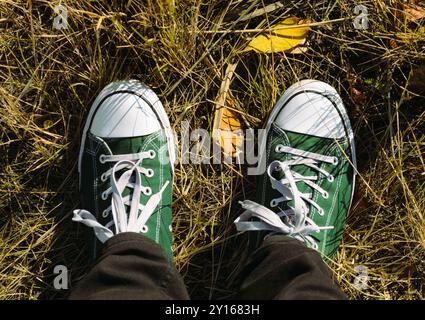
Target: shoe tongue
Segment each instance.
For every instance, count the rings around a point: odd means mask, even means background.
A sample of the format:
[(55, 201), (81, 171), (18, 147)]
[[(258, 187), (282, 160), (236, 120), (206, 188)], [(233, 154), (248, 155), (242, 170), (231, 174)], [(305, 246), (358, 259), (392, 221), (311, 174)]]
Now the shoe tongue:
[[(306, 151), (323, 155), (329, 148), (332, 144), (334, 140), (325, 138), (312, 136), (308, 135), (285, 131), (289, 141), (289, 145), (293, 148), (300, 150)], [(320, 172), (302, 164), (298, 165), (291, 166), (291, 170), (303, 176), (319, 176)], [(296, 183), (298, 190), (302, 193), (308, 193), (312, 194), (315, 190), (303, 182), (300, 181)], [(289, 200), (288, 205), (294, 207), (294, 202)], [(321, 163), (315, 164), (320, 167)], [(294, 159), (291, 155), (289, 159)], [(317, 184), (317, 180), (312, 182)]]
[(141, 147), (143, 143), (143, 138), (145, 137), (131, 137), (129, 138), (105, 138), (104, 141), (105, 141), (112, 152), (112, 154), (118, 155), (119, 154), (127, 154), (136, 153), (140, 152)]
[[(143, 142), (145, 137), (133, 137), (129, 138), (105, 138), (103, 139), (110, 149), (113, 155), (128, 154), (137, 153), (142, 151)], [(122, 192), (122, 196), (124, 197), (131, 194), (134, 190), (126, 186)], [(125, 170), (122, 170), (116, 174), (117, 180)], [(133, 174), (130, 182), (135, 182), (134, 179), (134, 174)], [(127, 211), (130, 209), (127, 207)], [(142, 180), (144, 179), (142, 176)]]
[(309, 135), (301, 134), (289, 131), (285, 131), (289, 141), (290, 147), (301, 150), (319, 154), (323, 154), (333, 143), (333, 139), (326, 138), (313, 136)]

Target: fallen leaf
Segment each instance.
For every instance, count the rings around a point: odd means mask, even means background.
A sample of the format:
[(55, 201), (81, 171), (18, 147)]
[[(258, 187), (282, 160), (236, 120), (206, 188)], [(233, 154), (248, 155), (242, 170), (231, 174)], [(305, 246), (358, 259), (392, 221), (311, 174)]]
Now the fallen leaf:
[(424, 95), (425, 93), (425, 65), (423, 65), (412, 71), (408, 80), (407, 89), (409, 91), (415, 94), (420, 95)]
[(417, 5), (407, 4), (403, 4), (405, 14), (406, 12), (407, 14), (407, 19), (411, 21), (415, 21), (421, 19), (425, 17), (425, 9)]
[(389, 42), (389, 44), (392, 49), (396, 49), (398, 46), (397, 42), (393, 39), (392, 38)]
[[(217, 118), (215, 118), (219, 120), (217, 124), (219, 126), (214, 131), (216, 139), (221, 147), (225, 158), (236, 157), (240, 151), (243, 143), (243, 137), (241, 129), (241, 124), (237, 116), (237, 113), (230, 109), (225, 107), (224, 107), (219, 110)], [(232, 104), (229, 100), (227, 104)]]
[(244, 52), (250, 51), (252, 50), (261, 53), (284, 52), (291, 50), (304, 43), (308, 34), (310, 27), (301, 26), (298, 28), (283, 29), (284, 27), (300, 25), (311, 23), (311, 20), (307, 19), (302, 19), (295, 17), (290, 17), (275, 25), (269, 29), (276, 29), (272, 31), (266, 31), (251, 40), (243, 51)]
[(226, 70), (219, 92), (216, 98), (214, 122), (213, 125), (213, 138), (215, 143), (219, 144), (225, 156), (229, 158), (237, 156), (239, 150), (243, 142), (243, 137), (241, 137), (241, 124), (237, 116), (236, 112), (230, 109), (234, 109), (234, 104), (229, 92), (230, 85), (237, 65), (237, 63), (229, 63)]
[(309, 47), (305, 38), (304, 41), (297, 46), (287, 52), (290, 54), (303, 54), (307, 52)]
[(351, 95), (351, 96), (354, 102), (359, 105), (364, 104), (366, 100), (366, 96), (358, 89), (356, 88), (357, 80), (353, 77), (352, 77), (348, 79), (349, 88)]

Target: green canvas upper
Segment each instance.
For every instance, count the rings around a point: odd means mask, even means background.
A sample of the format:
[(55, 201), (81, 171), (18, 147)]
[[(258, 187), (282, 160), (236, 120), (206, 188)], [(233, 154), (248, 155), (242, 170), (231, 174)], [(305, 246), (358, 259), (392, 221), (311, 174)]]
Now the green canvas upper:
[[(111, 204), (111, 194), (106, 200), (102, 200), (102, 193), (110, 187), (110, 178), (102, 182), (101, 175), (115, 164), (109, 162), (101, 163), (100, 158), (101, 154), (108, 155), (132, 154), (152, 150), (156, 152), (153, 159), (145, 159), (139, 164), (144, 168), (153, 170), (154, 174), (151, 178), (140, 173), (142, 186), (151, 188), (153, 195), (159, 192), (168, 180), (169, 183), (162, 193), (160, 202), (146, 223), (147, 230), (143, 234), (157, 243), (163, 248), (168, 258), (172, 260), (172, 239), (171, 226), (172, 220), (171, 209), (173, 176), (164, 133), (160, 130), (152, 134), (141, 137), (102, 139), (90, 133), (87, 134), (81, 164), (81, 195), (83, 208), (92, 213), (100, 224), (104, 226), (113, 219), (111, 212), (107, 217), (102, 216), (103, 211)], [(94, 259), (99, 253), (101, 243), (95, 236), (92, 230), (90, 230), (91, 246), (90, 250)], [(145, 205), (151, 196), (141, 193), (140, 203)], [(123, 197), (132, 192), (132, 188), (124, 188)], [(117, 180), (124, 169), (116, 174)]]
[[(318, 176), (318, 180), (313, 182), (328, 192), (329, 196), (326, 200), (321, 194), (302, 181), (296, 183), (298, 190), (303, 193), (312, 193), (312, 200), (318, 204), (324, 211), (322, 217), (314, 206), (308, 204), (310, 218), (319, 226), (333, 226), (333, 229), (325, 230), (310, 235), (317, 240), (318, 249), (324, 257), (332, 257), (340, 243), (345, 223), (345, 219), (351, 202), (353, 183), (353, 169), (350, 163), (352, 158), (348, 137), (337, 139), (318, 137), (283, 130), (273, 123), (268, 133), (265, 156), (267, 166), (274, 160), (286, 161), (292, 159), (293, 155), (276, 151), (277, 145), (282, 145), (305, 151), (338, 158), (337, 165), (321, 162), (319, 167), (325, 170), (333, 176), (334, 180), (330, 182), (325, 175), (305, 165), (293, 165), (290, 169), (304, 176)], [(270, 179), (266, 173), (257, 177), (257, 202), (269, 208), (275, 212), (288, 209), (288, 206), (294, 206), (293, 201), (281, 202), (276, 208), (270, 206), (271, 199), (278, 198), (282, 195), (271, 186)], [(282, 171), (274, 172), (274, 177), (280, 179), (284, 178)]]

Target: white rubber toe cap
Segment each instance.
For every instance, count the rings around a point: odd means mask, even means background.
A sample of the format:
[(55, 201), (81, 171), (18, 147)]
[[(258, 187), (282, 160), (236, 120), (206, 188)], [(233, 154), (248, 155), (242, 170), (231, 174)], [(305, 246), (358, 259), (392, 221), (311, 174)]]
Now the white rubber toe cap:
[(276, 105), (280, 107), (280, 111), (274, 121), (275, 124), (284, 130), (321, 137), (338, 139), (344, 137), (347, 133), (344, 124), (344, 118), (348, 118), (344, 106), (340, 97), (334, 88), (323, 82), (315, 80), (303, 80), (291, 86), (280, 99)]
[(155, 112), (155, 104), (161, 104), (155, 93), (150, 89), (138, 81), (129, 80), (112, 83), (105, 87), (98, 96), (94, 102), (95, 110), (90, 127), (90, 132), (95, 135), (102, 138), (119, 138), (141, 136), (149, 135), (161, 129), (161, 124)]
[(163, 130), (167, 139), (167, 145), (169, 157), (173, 170), (176, 159), (176, 150), (174, 140), (174, 135), (166, 112), (161, 102), (156, 94), (148, 87), (137, 80), (124, 80), (111, 83), (102, 90), (91, 105), (83, 131), (78, 163), (78, 172), (81, 173), (81, 165), (87, 134), (89, 132), (100, 138), (125, 138), (145, 136), (149, 135), (158, 131)]

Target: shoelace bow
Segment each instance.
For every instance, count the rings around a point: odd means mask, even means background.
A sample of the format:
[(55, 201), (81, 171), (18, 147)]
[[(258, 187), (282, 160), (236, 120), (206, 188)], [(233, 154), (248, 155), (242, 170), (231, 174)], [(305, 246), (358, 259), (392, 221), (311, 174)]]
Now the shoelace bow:
[[(318, 166), (319, 162), (331, 163), (335, 165), (339, 162), (336, 157), (330, 157), (281, 145), (276, 146), (276, 152), (283, 153), (288, 153), (292, 155), (292, 159), (285, 161), (274, 161), (267, 167), (267, 173), (271, 182), (272, 188), (277, 190), (282, 196), (271, 201), (270, 206), (275, 208), (282, 202), (293, 200), (294, 206), (276, 213), (268, 208), (255, 202), (248, 200), (240, 202), (242, 206), (245, 210), (234, 222), (238, 231), (257, 231), (264, 230), (287, 235), (302, 241), (316, 249), (318, 248), (316, 241), (310, 234), (328, 229), (332, 229), (334, 226), (319, 226), (308, 216), (309, 210), (307, 204), (317, 209), (319, 214), (323, 215), (324, 211), (317, 203), (312, 200), (312, 194), (308, 193), (301, 193), (296, 184), (298, 182), (303, 182), (313, 189), (318, 191), (324, 198), (328, 198), (329, 194), (322, 188), (312, 181), (318, 180), (318, 176), (304, 176), (292, 170), (290, 166), (299, 165), (305, 165), (325, 175), (329, 182), (333, 182), (334, 178), (332, 175)], [(272, 176), (273, 172), (283, 170), (284, 178), (279, 180)], [(253, 218), (258, 218), (260, 221), (253, 221)]]
[[(112, 186), (102, 193), (102, 199), (107, 201), (108, 195), (112, 193), (111, 204), (107, 209), (103, 211), (102, 216), (106, 218), (112, 212), (112, 220), (104, 226), (99, 223), (94, 215), (87, 210), (79, 209), (73, 211), (74, 215), (72, 220), (83, 224), (94, 229), (96, 237), (103, 243), (116, 234), (124, 232), (143, 232), (146, 227), (146, 223), (161, 200), (162, 193), (168, 185), (170, 181), (166, 181), (158, 193), (153, 195), (150, 188), (141, 186), (141, 173), (148, 177), (152, 177), (154, 173), (152, 169), (147, 169), (140, 166), (143, 159), (152, 158), (155, 156), (155, 152), (152, 150), (133, 154), (115, 155), (100, 155), (101, 162), (116, 162), (114, 166), (101, 175), (101, 180), (104, 181), (109, 177)], [(146, 204), (142, 205), (140, 201), (141, 192), (150, 197)], [(128, 195), (122, 198), (122, 193), (126, 187), (134, 190)], [(118, 180), (116, 180), (116, 175), (120, 170), (129, 169), (122, 173)], [(129, 213), (126, 212), (126, 206), (129, 206)], [(114, 225), (115, 234), (110, 228)], [(132, 176), (134, 176), (134, 182), (132, 182)]]

